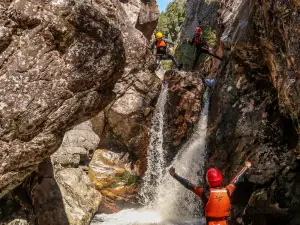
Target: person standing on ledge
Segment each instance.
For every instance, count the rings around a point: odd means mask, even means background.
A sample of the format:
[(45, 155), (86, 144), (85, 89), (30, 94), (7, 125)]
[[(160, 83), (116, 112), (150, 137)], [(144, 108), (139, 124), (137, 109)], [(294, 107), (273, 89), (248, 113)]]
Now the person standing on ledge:
[(231, 205), (230, 199), (235, 189), (237, 184), (240, 183), (246, 171), (251, 167), (251, 163), (246, 161), (244, 166), (227, 186), (221, 186), (222, 182), (222, 175), (220, 171), (215, 168), (211, 168), (207, 171), (206, 176), (206, 180), (209, 185), (209, 188), (204, 188), (198, 187), (190, 183), (189, 181), (175, 173), (175, 168), (171, 167), (169, 170), (170, 175), (174, 178), (187, 189), (192, 191), (201, 198), (202, 201), (205, 206), (205, 213), (207, 225), (228, 225), (227, 220), (230, 215), (230, 211)]
[(171, 55), (168, 51), (168, 45), (171, 45), (169, 46), (174, 47), (174, 43), (169, 40), (165, 38), (163, 38), (163, 34), (161, 32), (157, 32), (155, 35), (155, 39), (152, 43), (148, 48), (149, 48), (152, 52), (155, 47), (156, 49), (156, 61), (157, 65), (159, 65), (161, 60), (172, 60), (172, 61), (178, 69), (180, 71), (182, 67), (182, 64), (179, 64), (173, 55)]
[(207, 41), (204, 39), (202, 29), (199, 27), (197, 27), (194, 32), (196, 33), (194, 35), (191, 41), (189, 37), (186, 38), (186, 39), (190, 45), (195, 47), (196, 49), (195, 57), (194, 62), (192, 67), (192, 71), (196, 70), (195, 69), (199, 58), (202, 53), (211, 55), (212, 56), (222, 61), (222, 58), (212, 53), (210, 48), (208, 45)]

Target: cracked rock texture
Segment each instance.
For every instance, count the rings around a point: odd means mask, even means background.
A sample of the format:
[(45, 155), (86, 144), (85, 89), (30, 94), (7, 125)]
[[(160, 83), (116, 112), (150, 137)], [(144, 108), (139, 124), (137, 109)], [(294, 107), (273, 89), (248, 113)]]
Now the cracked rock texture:
[(63, 141), (59, 149), (51, 156), (51, 160), (44, 160), (39, 166), (37, 173), (38, 181), (31, 190), (31, 197), (35, 215), (38, 224), (53, 225), (51, 224), (81, 225), (88, 224), (94, 215), (98, 210), (102, 199), (101, 194), (97, 191), (86, 173), (88, 164), (94, 151), (97, 147), (100, 140), (98, 136), (92, 131), (92, 125), (90, 120), (76, 126), (71, 130), (65, 133)]
[(149, 136), (150, 122), (152, 117), (152, 113), (161, 88), (161, 80), (154, 74), (148, 71), (142, 71), (140, 72), (131, 74), (130, 76), (121, 79), (116, 85), (115, 90), (117, 94), (116, 100), (106, 108), (104, 113), (105, 119), (104, 131), (101, 135), (101, 139), (107, 141), (100, 147), (104, 147), (107, 149), (111, 149), (116, 152), (128, 152), (130, 155), (129, 159), (133, 162), (132, 166), (137, 163), (138, 165), (138, 173), (142, 175), (146, 167), (146, 158), (149, 141)]
[(203, 96), (205, 89), (205, 87), (201, 79), (196, 78), (196, 74), (191, 72), (187, 72), (167, 71), (165, 74), (164, 80), (167, 81), (168, 87), (168, 103), (166, 106), (166, 113), (164, 133), (165, 137), (164, 146), (168, 150), (166, 156), (170, 162), (174, 158), (178, 151), (182, 146), (186, 142), (193, 132), (195, 127), (198, 123), (203, 104)]
[(153, 30), (156, 28), (158, 16), (159, 16), (158, 7), (156, 1), (150, 0), (120, 0), (124, 9), (125, 9), (127, 15), (132, 25), (134, 26), (143, 33), (148, 40), (150, 40), (152, 33), (153, 35)]
[(87, 174), (87, 166), (92, 156), (92, 154), (99, 144), (100, 138), (92, 131), (92, 122), (86, 121), (65, 133), (63, 141), (60, 147), (51, 157), (43, 160), (35, 171), (23, 181), (21, 185), (16, 188), (8, 195), (2, 199), (0, 210), (0, 221), (5, 224), (10, 223), (14, 224), (14, 221), (24, 220), (32, 224), (55, 225), (53, 224), (80, 225), (89, 224), (94, 214), (98, 211), (102, 198), (101, 194), (96, 190), (94, 185), (89, 178)]
[(75, 125), (90, 118), (106, 107), (115, 97), (113, 90), (115, 83), (123, 76), (127, 76), (132, 72), (142, 70), (146, 52), (141, 50), (146, 42), (146, 37), (127, 21), (127, 13), (124, 9), (121, 2), (116, 0), (81, 1), (67, 0), (62, 1), (52, 0), (47, 1), (37, 0), (0, 1), (0, 125), (0, 197), (7, 193), (19, 184), (25, 177), (31, 173), (44, 158), (48, 157), (57, 150), (61, 143), (64, 132), (70, 129)]
[(220, 1), (219, 18), (219, 29), (224, 57), (223, 63), (217, 76), (217, 84), (212, 96), (212, 104), (209, 117), (208, 138), (208, 146), (210, 153), (208, 167), (215, 166), (223, 170), (227, 183), (246, 160), (252, 161), (253, 165), (244, 183), (239, 186), (232, 200), (233, 207), (231, 224), (257, 224), (296, 225), (300, 224), (299, 210), (300, 206), (300, 145), (299, 141), (300, 111), (300, 77), (299, 70), (300, 60), (299, 31), (299, 1), (294, 0), (286, 1), (278, 1), (272, 0), (260, 1), (248, 0), (244, 1), (236, 0)]
[(95, 189), (93, 184), (85, 172), (81, 168), (65, 167), (59, 167), (57, 161), (46, 159), (39, 166), (37, 183), (31, 188), (31, 198), (35, 217), (35, 221), (39, 224), (52, 225), (56, 224), (69, 225), (81, 225), (88, 224), (98, 209), (102, 199), (101, 194)]

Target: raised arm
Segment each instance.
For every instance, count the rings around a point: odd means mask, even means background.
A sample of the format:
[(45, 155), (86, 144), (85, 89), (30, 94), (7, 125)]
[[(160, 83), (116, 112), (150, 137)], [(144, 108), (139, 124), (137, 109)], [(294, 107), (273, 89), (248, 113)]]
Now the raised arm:
[(189, 190), (194, 191), (194, 190), (196, 187), (196, 186), (192, 184), (187, 180), (185, 178), (181, 177), (177, 174), (175, 172), (175, 168), (173, 167), (171, 167), (169, 171), (170, 175), (176, 179), (179, 183)]
[(237, 184), (239, 184), (242, 180), (245, 174), (248, 169), (249, 168), (251, 167), (251, 163), (246, 161), (245, 164), (245, 165), (232, 180), (229, 184), (229, 185), (226, 186), (230, 193), (230, 195), (232, 194), (235, 189)]

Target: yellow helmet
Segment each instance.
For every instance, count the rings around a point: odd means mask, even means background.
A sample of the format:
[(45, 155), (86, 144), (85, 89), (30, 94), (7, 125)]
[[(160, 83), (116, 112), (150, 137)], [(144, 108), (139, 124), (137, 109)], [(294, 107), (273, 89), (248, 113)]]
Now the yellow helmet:
[(162, 32), (157, 32), (155, 36), (157, 36), (155, 37), (159, 39), (163, 37), (163, 36)]

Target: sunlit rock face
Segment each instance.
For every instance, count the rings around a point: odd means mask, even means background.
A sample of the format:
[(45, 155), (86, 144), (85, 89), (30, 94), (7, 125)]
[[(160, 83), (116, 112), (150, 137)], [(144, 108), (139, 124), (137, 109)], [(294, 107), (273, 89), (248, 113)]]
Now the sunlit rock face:
[(93, 153), (99, 144), (100, 138), (92, 131), (92, 125), (90, 120), (76, 126), (71, 130), (66, 132), (62, 143), (59, 149), (51, 156), (51, 160), (44, 160), (39, 166), (36, 176), (38, 178), (31, 191), (31, 195), (35, 216), (39, 224), (70, 224), (79, 225), (88, 224), (92, 217), (97, 212), (102, 199), (101, 194), (95, 189), (93, 184), (86, 173), (88, 164)]
[(139, 160), (141, 162), (140, 166), (140, 174), (144, 173), (148, 146), (149, 142), (149, 132), (153, 109), (161, 88), (161, 81), (155, 74), (148, 71), (135, 73), (118, 82), (115, 87), (116, 93), (118, 93), (116, 101), (107, 107), (105, 111), (105, 119), (106, 123), (104, 132), (102, 136), (107, 142), (106, 148), (113, 149), (114, 151), (125, 152), (130, 152), (130, 160), (135, 161)]
[(120, 0), (125, 11), (132, 25), (134, 26), (143, 33), (148, 40), (150, 39), (154, 29), (156, 28), (157, 23), (159, 14), (157, 5), (156, 0)]
[(1, 1), (0, 6), (0, 97), (1, 118), (0, 135), (0, 197), (5, 194), (21, 182), (27, 175), (31, 173), (44, 158), (51, 155), (60, 146), (64, 132), (79, 123), (95, 115), (110, 103), (116, 97), (112, 90), (114, 85), (122, 75), (126, 77), (133, 71), (137, 72), (143, 69), (145, 52), (143, 47), (147, 40), (140, 31), (127, 21), (127, 14), (119, 1), (76, 1), (72, 0), (56, 1), (22, 1)]
[(101, 213), (114, 213), (119, 211), (125, 208), (131, 208), (137, 206), (137, 187), (140, 182), (140, 177), (136, 174), (139, 174), (135, 166), (129, 163), (128, 154), (120, 153), (115, 153), (108, 150), (102, 149), (100, 150), (96, 150), (93, 156), (93, 158), (89, 165), (89, 176), (95, 185), (97, 190), (100, 191), (104, 199), (101, 204), (100, 208), (98, 212)]
[(65, 167), (61, 167), (53, 166), (54, 163), (49, 160), (45, 160), (39, 165), (38, 178), (39, 178), (31, 190), (31, 196), (34, 210), (35, 220), (38, 224), (52, 225), (56, 224), (77, 225), (83, 225), (88, 224), (97, 211), (102, 200), (102, 196), (98, 191), (94, 189), (94, 186), (85, 172), (81, 168)]
[(239, 186), (232, 200), (234, 206), (232, 220), (232, 224), (299, 224), (299, 216), (297, 212), (300, 207), (300, 171), (299, 120), (300, 112), (299, 95), (300, 91), (299, 70), (299, 20), (298, 12), (299, 8), (299, 1), (240, 1), (220, 1), (219, 19), (220, 25), (220, 34), (224, 56), (223, 64), (217, 76), (217, 83), (212, 98), (211, 113), (209, 119), (209, 141), (208, 146), (210, 153), (209, 166), (219, 167), (223, 172), (227, 183), (242, 165), (245, 160), (250, 160), (254, 166), (250, 171), (245, 182)]
[(125, 64), (125, 54), (121, 30), (109, 22), (103, 13), (88, 3), (71, 1), (50, 1), (46, 4), (42, 1), (11, 1), (10, 4), (1, 4), (1, 16), (0, 23), (2, 27), (0, 37), (6, 40), (1, 48), (0, 63), (1, 126), (0, 141), (1, 148), (0, 159), (0, 195), (5, 194), (20, 182), (46, 157), (53, 153), (61, 143), (64, 131), (80, 121), (85, 120), (106, 106), (114, 97), (112, 90), (113, 85), (120, 76)]
[(49, 158), (44, 159), (39, 165), (37, 169), (29, 176), (20, 185), (7, 195), (0, 200), (0, 221), (5, 224), (10, 223), (14, 224), (14, 221), (24, 220), (30, 224), (37, 224), (52, 225), (57, 224), (80, 225), (88, 224), (98, 209), (102, 200), (101, 194), (97, 191), (87, 174), (87, 165), (90, 160), (92, 154), (99, 144), (99, 137), (93, 132), (91, 122), (87, 121), (74, 127), (73, 129), (66, 132), (60, 148)]

